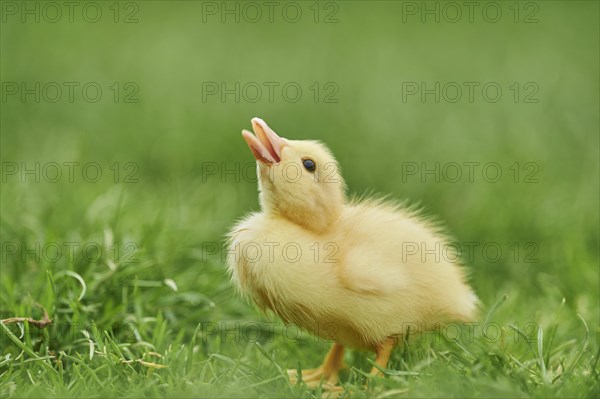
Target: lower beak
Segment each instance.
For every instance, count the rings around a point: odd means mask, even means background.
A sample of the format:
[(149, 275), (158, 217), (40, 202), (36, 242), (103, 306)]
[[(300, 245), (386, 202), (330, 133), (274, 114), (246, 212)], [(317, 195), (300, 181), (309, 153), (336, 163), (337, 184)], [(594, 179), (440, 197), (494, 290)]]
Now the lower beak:
[(242, 135), (257, 161), (259, 161), (268, 165), (279, 163), (281, 160), (281, 151), (284, 146), (287, 145), (287, 140), (278, 136), (261, 118), (253, 118), (251, 121), (254, 133), (254, 134), (247, 130), (242, 130)]

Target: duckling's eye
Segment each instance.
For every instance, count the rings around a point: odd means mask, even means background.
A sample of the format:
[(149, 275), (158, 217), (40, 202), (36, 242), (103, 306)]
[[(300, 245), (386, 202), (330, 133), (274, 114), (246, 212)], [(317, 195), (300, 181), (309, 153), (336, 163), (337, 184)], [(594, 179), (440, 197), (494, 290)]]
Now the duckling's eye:
[(303, 161), (303, 165), (307, 171), (308, 170), (310, 172), (314, 172), (316, 168), (316, 165), (314, 161), (310, 159), (304, 159)]

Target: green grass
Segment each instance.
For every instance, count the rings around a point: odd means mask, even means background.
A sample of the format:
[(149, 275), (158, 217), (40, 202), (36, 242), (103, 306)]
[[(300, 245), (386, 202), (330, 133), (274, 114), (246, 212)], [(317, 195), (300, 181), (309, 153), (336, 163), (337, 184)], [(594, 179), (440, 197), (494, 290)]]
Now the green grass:
[[(352, 193), (377, 192), (421, 203), (429, 213), (440, 218), (465, 250), (463, 258), (483, 307), (478, 326), (438, 334), (416, 337), (393, 354), (386, 377), (371, 379), (364, 390), (373, 355), (351, 351), (345, 356), (350, 368), (342, 376), (342, 385), (355, 397), (598, 397), (599, 317), (598, 245), (599, 239), (599, 30), (597, 2), (538, 2), (537, 24), (513, 23), (508, 3), (500, 2), (507, 17), (498, 22), (420, 23), (417, 18), (401, 24), (401, 2), (338, 2), (337, 24), (313, 23), (309, 2), (300, 2), (307, 17), (294, 25), (279, 19), (272, 23), (202, 23), (202, 2), (138, 1), (137, 24), (113, 23), (109, 2), (100, 2), (107, 18), (97, 22), (22, 23), (10, 18), (1, 25), (1, 82), (99, 82), (105, 94), (96, 104), (82, 100), (51, 102), (10, 97), (0, 103), (2, 182), (0, 214), (1, 253), (0, 318), (25, 317), (41, 320), (45, 309), (53, 323), (41, 329), (27, 322), (0, 324), (0, 393), (1, 397), (321, 397), (319, 392), (288, 383), (284, 369), (317, 366), (329, 344), (287, 326), (239, 299), (228, 282), (221, 251), (214, 251), (235, 219), (258, 207), (255, 182), (230, 174), (205, 176), (211, 165), (245, 166), (252, 158), (239, 134), (253, 116), (261, 116), (281, 135), (292, 138), (318, 138), (329, 145), (338, 158)], [(497, 82), (505, 90), (501, 101), (447, 102), (402, 100), (402, 82), (470, 82)], [(219, 101), (217, 97), (202, 102), (202, 82), (298, 82), (305, 91), (301, 101)], [(496, 184), (486, 181), (477, 168), (473, 182), (402, 175), (408, 166), (497, 162), (504, 174)], [(86, 182), (78, 168), (71, 183), (65, 174), (56, 182), (8, 173), (11, 166), (32, 168), (37, 161), (41, 168), (53, 162), (99, 163), (103, 173), (98, 182)], [(113, 102), (110, 84), (136, 82), (138, 103)], [(337, 103), (314, 102), (309, 88), (314, 82), (337, 84)], [(513, 102), (510, 84), (536, 83), (538, 103)], [(499, 257), (481, 250), (485, 245), (503, 250)], [(479, 243), (471, 257), (466, 251), (470, 243)], [(520, 172), (516, 183), (512, 167), (517, 161)], [(532, 171), (537, 182), (522, 181)]]

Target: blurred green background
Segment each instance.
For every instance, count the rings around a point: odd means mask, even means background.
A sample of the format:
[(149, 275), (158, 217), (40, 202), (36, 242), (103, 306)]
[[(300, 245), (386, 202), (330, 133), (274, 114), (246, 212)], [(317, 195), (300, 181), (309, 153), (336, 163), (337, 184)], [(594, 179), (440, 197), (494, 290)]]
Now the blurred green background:
[[(390, 368), (418, 370), (418, 375), (397, 376), (379, 383), (379, 389), (403, 396), (597, 396), (599, 188), (599, 7), (596, 1), (479, 2), (471, 16), (464, 3), (371, 1), (277, 2), (270, 17), (267, 3), (179, 1), (77, 2), (71, 16), (67, 7), (38, 2), (2, 2), (0, 74), (2, 83), (0, 156), (2, 161), (1, 226), (2, 253), (0, 318), (41, 315), (36, 303), (46, 308), (55, 323), (35, 339), (23, 341), (31, 351), (18, 358), (21, 349), (4, 330), (0, 379), (3, 395), (93, 395), (101, 387), (114, 395), (262, 396), (311, 396), (310, 391), (286, 385), (277, 368), (314, 367), (328, 346), (308, 339), (299, 346), (277, 336), (258, 347), (253, 343), (208, 339), (198, 346), (198, 323), (251, 321), (265, 318), (236, 297), (228, 282), (221, 255), (206, 245), (220, 244), (233, 221), (258, 207), (256, 184), (247, 165), (253, 160), (239, 133), (255, 115), (263, 118), (284, 138), (323, 140), (336, 155), (352, 194), (380, 193), (421, 203), (427, 212), (442, 220), (458, 243), (478, 243), (473, 255), (463, 257), (486, 314), (502, 326), (503, 334), (515, 334), (510, 324), (534, 322), (546, 335), (546, 342), (534, 331), (534, 343), (477, 340), (463, 343), (466, 352), (451, 343), (431, 343), (393, 358)], [(147, 356), (149, 350), (162, 354), (163, 371), (118, 362)], [(78, 250), (70, 257), (64, 251), (68, 242), (101, 246), (103, 255), (92, 261)], [(96, 336), (96, 351), (114, 354), (88, 358), (88, 341), (78, 326)], [(103, 173), (97, 182), (89, 182), (82, 168), (91, 163)], [(350, 354), (349, 363), (366, 371), (368, 354)], [(55, 242), (64, 252), (57, 257), (42, 253)], [(134, 338), (118, 339), (127, 324), (135, 326)], [(491, 244), (502, 251), (499, 256), (481, 250)], [(61, 165), (62, 178), (54, 178), (53, 163)], [(303, 93), (293, 102), (294, 90), (282, 87), (300, 87)], [(68, 179), (68, 162), (75, 162), (73, 179)], [(39, 373), (27, 378), (26, 368), (36, 366)], [(39, 258), (25, 251), (40, 245)], [(476, 163), (472, 180), (468, 175), (470, 161)], [(457, 163), (463, 176), (452, 181)], [(503, 91), (497, 101), (492, 101), (497, 86)], [(437, 167), (440, 175), (420, 173)], [(92, 103), (96, 86), (102, 94)], [(43, 357), (23, 367), (22, 361)], [(114, 257), (113, 242), (122, 250)], [(41, 362), (58, 371), (59, 379)], [(433, 352), (435, 361), (423, 365)], [(471, 100), (466, 85), (474, 86)], [(263, 15), (254, 23), (257, 8)]]

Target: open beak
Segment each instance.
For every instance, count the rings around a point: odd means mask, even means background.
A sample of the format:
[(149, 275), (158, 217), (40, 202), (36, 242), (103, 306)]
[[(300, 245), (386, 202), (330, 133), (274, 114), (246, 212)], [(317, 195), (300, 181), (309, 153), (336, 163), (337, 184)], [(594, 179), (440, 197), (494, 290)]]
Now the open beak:
[(247, 130), (242, 130), (242, 135), (257, 161), (259, 161), (268, 165), (279, 163), (281, 160), (281, 151), (284, 146), (287, 145), (287, 140), (278, 136), (262, 119), (254, 117), (251, 121), (254, 133), (254, 134)]

